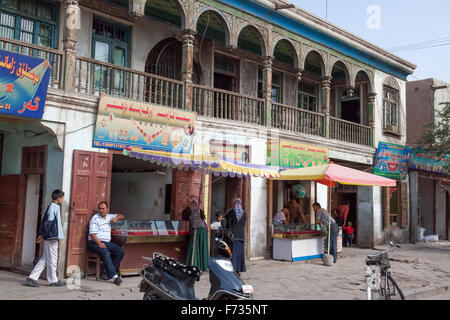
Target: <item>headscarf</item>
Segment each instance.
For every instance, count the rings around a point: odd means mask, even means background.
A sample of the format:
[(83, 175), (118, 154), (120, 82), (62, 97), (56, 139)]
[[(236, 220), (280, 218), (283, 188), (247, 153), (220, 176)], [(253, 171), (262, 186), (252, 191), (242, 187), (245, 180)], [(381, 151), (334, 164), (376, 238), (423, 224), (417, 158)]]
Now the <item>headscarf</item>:
[(236, 198), (234, 201), (234, 211), (237, 219), (239, 222), (244, 213), (243, 209), (242, 208), (242, 203), (240, 198)]
[(198, 200), (198, 197), (194, 195), (189, 195), (187, 198), (189, 207), (191, 212), (190, 213), (189, 218), (191, 226), (191, 228), (195, 228), (199, 226), (202, 226), (202, 220), (201, 213)]

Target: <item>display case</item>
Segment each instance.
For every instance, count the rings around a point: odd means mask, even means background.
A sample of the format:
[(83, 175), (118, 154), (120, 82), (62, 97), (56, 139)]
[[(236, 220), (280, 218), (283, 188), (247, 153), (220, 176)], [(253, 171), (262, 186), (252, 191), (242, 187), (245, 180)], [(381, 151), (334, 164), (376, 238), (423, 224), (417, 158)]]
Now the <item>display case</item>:
[(124, 249), (125, 255), (120, 268), (122, 274), (136, 273), (146, 261), (141, 258), (144, 256), (152, 257), (153, 252), (159, 252), (170, 256), (176, 259), (183, 261), (186, 256), (190, 230), (189, 227), (189, 221), (161, 221), (139, 220), (119, 220), (112, 225), (111, 234), (111, 241)]
[(324, 236), (325, 231), (317, 224), (304, 224), (300, 225), (292, 224), (287, 225), (273, 225), (273, 238), (279, 238), (302, 239), (310, 237), (319, 237)]
[(300, 261), (318, 259), (323, 258), (323, 240), (327, 233), (320, 226), (315, 224), (309, 225), (303, 224), (305, 225), (273, 225), (273, 230), (272, 234), (273, 242), (273, 257), (275, 260)]

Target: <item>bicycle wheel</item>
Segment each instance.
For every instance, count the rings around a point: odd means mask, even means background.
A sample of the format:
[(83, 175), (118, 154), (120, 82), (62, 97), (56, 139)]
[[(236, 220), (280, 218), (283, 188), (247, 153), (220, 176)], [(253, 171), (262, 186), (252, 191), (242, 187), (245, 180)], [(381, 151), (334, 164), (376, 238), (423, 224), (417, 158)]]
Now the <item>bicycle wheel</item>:
[(404, 294), (403, 293), (398, 285), (395, 281), (391, 276), (392, 275), (388, 275), (388, 278), (386, 292), (386, 299), (389, 300), (405, 300)]

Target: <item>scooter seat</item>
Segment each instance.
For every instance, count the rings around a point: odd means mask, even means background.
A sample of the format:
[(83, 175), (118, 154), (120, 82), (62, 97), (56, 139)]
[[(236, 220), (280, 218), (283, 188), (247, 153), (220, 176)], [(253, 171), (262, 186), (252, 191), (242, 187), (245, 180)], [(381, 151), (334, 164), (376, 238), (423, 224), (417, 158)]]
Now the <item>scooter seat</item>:
[(181, 280), (184, 280), (190, 278), (196, 278), (196, 280), (200, 280), (200, 271), (197, 267), (193, 266), (188, 266), (176, 260), (166, 256), (162, 255), (158, 255), (154, 257), (153, 262), (154, 265), (162, 269), (166, 272)]

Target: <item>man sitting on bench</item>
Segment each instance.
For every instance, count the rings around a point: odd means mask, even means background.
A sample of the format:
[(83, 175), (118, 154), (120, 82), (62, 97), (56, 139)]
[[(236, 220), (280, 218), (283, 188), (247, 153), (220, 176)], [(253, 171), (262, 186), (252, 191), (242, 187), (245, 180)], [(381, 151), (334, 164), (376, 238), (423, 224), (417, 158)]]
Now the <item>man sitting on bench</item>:
[(114, 283), (119, 286), (122, 281), (117, 273), (121, 262), (124, 256), (124, 250), (116, 244), (110, 242), (111, 238), (111, 224), (120, 219), (124, 219), (124, 216), (120, 214), (109, 214), (109, 207), (107, 201), (103, 201), (98, 204), (98, 213), (93, 216), (90, 222), (88, 241), (88, 250), (95, 253), (98, 253), (104, 265), (107, 280), (113, 279)]

